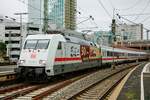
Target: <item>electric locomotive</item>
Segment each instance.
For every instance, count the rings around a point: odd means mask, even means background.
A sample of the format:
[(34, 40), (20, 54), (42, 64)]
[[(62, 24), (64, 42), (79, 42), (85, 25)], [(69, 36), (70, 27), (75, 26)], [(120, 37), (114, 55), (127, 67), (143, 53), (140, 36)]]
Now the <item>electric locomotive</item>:
[(24, 77), (41, 78), (47, 78), (52, 76), (61, 74), (65, 73), (94, 67), (102, 65), (101, 64), (101, 56), (100, 49), (94, 43), (77, 38), (69, 36), (64, 36), (60, 34), (42, 34), (40, 35), (29, 35), (26, 39), (21, 52), (20, 57), (18, 64), (18, 68), (15, 70), (20, 76)]

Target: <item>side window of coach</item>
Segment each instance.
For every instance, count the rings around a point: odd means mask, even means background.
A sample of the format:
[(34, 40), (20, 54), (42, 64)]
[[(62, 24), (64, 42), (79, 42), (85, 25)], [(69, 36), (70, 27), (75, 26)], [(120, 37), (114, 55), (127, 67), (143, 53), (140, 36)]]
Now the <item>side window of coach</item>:
[(62, 49), (62, 43), (60, 41), (58, 44), (58, 49), (57, 47), (58, 50)]

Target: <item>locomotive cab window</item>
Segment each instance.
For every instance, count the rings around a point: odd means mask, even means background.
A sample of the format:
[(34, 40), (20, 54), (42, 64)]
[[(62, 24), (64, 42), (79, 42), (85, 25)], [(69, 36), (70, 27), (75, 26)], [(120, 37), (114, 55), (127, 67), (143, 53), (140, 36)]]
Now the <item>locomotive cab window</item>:
[(36, 48), (37, 49), (47, 49), (49, 44), (49, 40), (38, 40), (38, 42)]
[(58, 44), (58, 49), (57, 47), (58, 50), (62, 49), (62, 46), (60, 41)]
[(24, 49), (35, 49), (37, 42), (37, 40), (27, 40), (25, 43)]
[(40, 40), (27, 40), (25, 43), (24, 49), (47, 49), (49, 44), (49, 41), (51, 40), (45, 39), (47, 40), (43, 39), (42, 39)]

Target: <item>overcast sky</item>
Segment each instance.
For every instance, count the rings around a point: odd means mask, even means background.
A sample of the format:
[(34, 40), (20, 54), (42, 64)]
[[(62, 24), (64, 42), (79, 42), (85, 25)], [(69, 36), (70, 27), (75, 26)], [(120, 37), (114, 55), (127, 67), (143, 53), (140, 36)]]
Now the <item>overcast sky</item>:
[[(87, 17), (91, 14), (94, 18), (95, 24), (93, 21), (89, 21), (91, 20), (85, 22), (80, 25), (78, 25), (78, 28), (92, 28), (98, 26), (100, 30), (106, 30), (110, 29), (111, 20), (113, 16), (113, 8), (116, 8), (115, 13), (119, 13), (121, 15), (137, 14), (150, 13), (150, 4), (150, 0), (78, 0), (77, 6), (77, 10), (82, 13), (81, 14), (81, 15), (78, 14), (78, 23), (86, 19), (85, 17)], [(8, 16), (19, 19), (18, 18), (14, 13), (19, 12), (27, 12), (27, 5), (26, 5), (19, 1), (24, 1), (26, 2), (28, 0), (1, 0), (0, 7), (0, 15)], [(137, 23), (143, 23), (145, 27), (150, 29), (150, 14), (149, 15), (135, 16), (123, 16), (126, 18)], [(102, 6), (98, 1), (100, 1), (104, 4), (103, 5), (107, 10), (109, 14), (109, 16), (106, 12)], [(126, 23), (127, 23), (126, 21), (122, 20), (121, 20), (117, 22)]]

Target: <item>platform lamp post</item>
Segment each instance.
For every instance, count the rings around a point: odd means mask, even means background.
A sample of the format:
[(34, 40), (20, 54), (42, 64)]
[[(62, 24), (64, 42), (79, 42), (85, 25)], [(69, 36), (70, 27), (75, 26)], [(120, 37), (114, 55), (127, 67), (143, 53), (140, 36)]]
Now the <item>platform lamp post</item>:
[(23, 15), (27, 15), (29, 13), (14, 13), (14, 15), (19, 15), (20, 17), (20, 51), (22, 47), (22, 17)]

